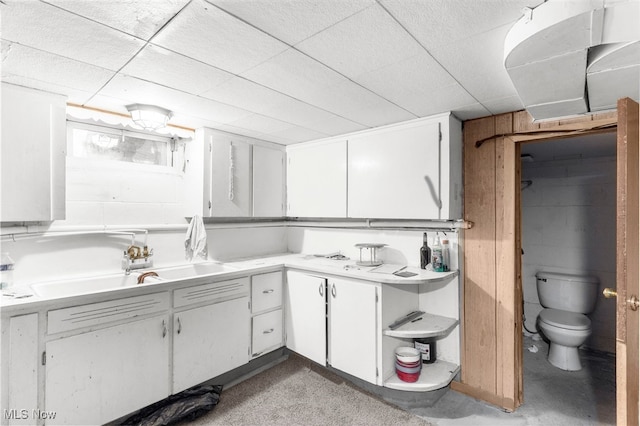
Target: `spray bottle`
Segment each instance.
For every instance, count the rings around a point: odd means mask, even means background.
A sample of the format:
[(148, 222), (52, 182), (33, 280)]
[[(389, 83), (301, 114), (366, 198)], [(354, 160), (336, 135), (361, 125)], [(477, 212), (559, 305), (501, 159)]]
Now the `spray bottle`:
[(438, 272), (444, 272), (443, 254), (443, 250), (440, 241), (439, 235), (437, 232), (432, 250), (432, 267), (433, 271)]

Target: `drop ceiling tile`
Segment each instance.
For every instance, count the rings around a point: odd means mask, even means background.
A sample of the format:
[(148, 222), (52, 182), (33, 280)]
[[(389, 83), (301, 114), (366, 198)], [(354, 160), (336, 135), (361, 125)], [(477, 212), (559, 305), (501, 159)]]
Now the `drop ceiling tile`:
[(265, 134), (272, 134), (292, 127), (293, 124), (258, 114), (253, 114), (227, 123), (226, 124), (241, 128), (253, 130)]
[[(139, 103), (156, 105), (170, 110), (174, 112), (223, 123), (234, 121), (251, 115), (251, 112), (225, 104), (186, 93), (132, 77), (118, 75), (105, 86), (100, 95), (119, 100), (122, 106), (131, 103)], [(94, 99), (88, 105), (93, 105)]]
[(243, 72), (286, 50), (288, 46), (243, 22), (216, 7), (201, 0), (194, 0), (174, 19), (163, 28), (153, 40), (155, 44), (180, 53), (229, 72), (236, 74)]
[(256, 131), (227, 124), (225, 124), (215, 128), (220, 130), (235, 134), (253, 138), (259, 140), (271, 142), (282, 145), (285, 145), (293, 143), (293, 141), (284, 138), (266, 134)]
[(367, 128), (359, 124), (343, 118), (332, 113), (294, 99), (290, 99), (277, 105), (268, 111), (265, 115), (278, 118), (296, 125), (319, 132), (325, 135), (332, 135), (346, 133)]
[(50, 83), (15, 75), (2, 76), (2, 82), (19, 86), (27, 87), (46, 92), (63, 95), (67, 97), (66, 102), (81, 104), (92, 97), (93, 93), (80, 91), (75, 89), (63, 89), (57, 84)]
[(350, 81), (344, 82), (309, 95), (309, 102), (323, 109), (362, 125), (373, 127), (389, 124), (416, 118), (416, 116), (366, 89)]
[(292, 126), (292, 127), (273, 133), (272, 136), (283, 138), (296, 143), (300, 142), (304, 142), (316, 140), (325, 138), (329, 135), (312, 130), (297, 126)]
[(47, 51), (68, 58), (116, 71), (122, 67), (144, 45), (143, 41), (129, 35), (62, 10), (54, 6), (42, 2), (6, 0), (2, 10), (2, 39), (14, 42), (37, 49)]
[(246, 72), (242, 73), (243, 77), (298, 99), (304, 100), (309, 93), (313, 93), (328, 87), (347, 81), (344, 77), (312, 58), (294, 49), (289, 49)]
[(480, 1), (458, 0), (381, 0), (382, 5), (414, 36), (428, 49), (438, 46), (442, 46), (493, 30), (506, 24), (513, 25), (522, 15), (522, 9), (526, 6), (534, 7), (540, 4), (545, 0), (502, 0)]
[(474, 98), (469, 95), (436, 61), (425, 52), (421, 52), (420, 54), (402, 61), (357, 77), (355, 81), (361, 84), (372, 91), (419, 116), (424, 116), (450, 110), (461, 105), (467, 105), (475, 102)]
[(387, 13), (380, 6), (372, 6), (311, 37), (296, 45), (297, 48), (342, 74), (350, 78), (399, 62), (406, 58), (414, 56), (423, 51), (422, 47)]
[(483, 105), (489, 110), (492, 115), (502, 114), (503, 113), (517, 111), (524, 109), (524, 105), (518, 96), (513, 96), (505, 98), (491, 100), (483, 103)]
[(228, 105), (208, 99), (191, 95), (186, 95), (187, 101), (176, 106), (175, 110), (183, 114), (195, 117), (214, 121), (220, 123), (226, 124), (252, 115), (252, 112), (243, 109)]
[(18, 44), (2, 41), (2, 81), (15, 83), (20, 82), (32, 82), (27, 86), (42, 88), (48, 87), (56, 92), (72, 97), (71, 102), (83, 102), (102, 87), (114, 74), (114, 72), (98, 67)]
[(116, 1), (58, 0), (43, 0), (58, 7), (119, 30), (147, 41), (166, 23), (187, 4), (188, 0), (154, 0), (152, 4), (147, 1)]
[(201, 95), (215, 87), (233, 78), (234, 75), (201, 62), (154, 45), (148, 45), (129, 63), (122, 69), (121, 73), (197, 95)]
[(258, 113), (274, 116), (273, 114), (267, 114), (277, 105), (292, 99), (288, 96), (241, 77), (235, 76), (233, 78), (202, 94), (202, 96), (211, 99)]
[(195, 117), (178, 112), (175, 112), (170, 122), (176, 124), (193, 129), (196, 129), (204, 127), (216, 129), (221, 127), (225, 125), (216, 121), (208, 119)]
[(186, 95), (182, 92), (160, 85), (124, 75), (118, 74), (99, 92), (99, 95), (121, 100), (122, 105), (136, 103), (156, 105), (160, 107), (172, 110), (177, 106), (182, 104)]
[(492, 115), (484, 106), (478, 103), (473, 104), (465, 106), (452, 110), (453, 115), (456, 116), (459, 120), (464, 121), (484, 117)]
[(470, 94), (480, 102), (513, 96), (517, 94), (509, 76), (503, 64), (503, 46), (505, 34), (508, 30), (507, 25), (476, 36), (472, 38), (450, 44), (446, 46), (440, 46), (431, 50), (433, 56)]
[(315, 122), (309, 123), (305, 126), (309, 129), (318, 131), (329, 136), (336, 136), (367, 129), (367, 127), (344, 118), (337, 116), (333, 116), (333, 117)]
[(374, 4), (375, 0), (325, 0), (321, 1), (313, 0), (256, 1), (220, 0), (207, 0), (219, 7), (287, 43), (293, 45), (315, 34)]

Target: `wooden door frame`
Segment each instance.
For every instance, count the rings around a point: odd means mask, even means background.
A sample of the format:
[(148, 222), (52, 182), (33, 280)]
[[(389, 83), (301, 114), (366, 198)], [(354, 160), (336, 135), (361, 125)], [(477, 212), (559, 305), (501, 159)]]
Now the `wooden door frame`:
[(638, 395), (639, 387), (638, 356), (638, 313), (631, 310), (628, 304), (628, 299), (638, 295), (639, 253), (638, 239), (639, 235), (638, 207), (639, 201), (639, 147), (637, 143), (640, 131), (638, 103), (626, 98), (618, 101), (619, 127), (617, 138), (618, 161), (617, 166), (617, 228), (616, 284), (617, 297), (616, 318), (616, 403), (617, 425), (638, 425), (639, 417)]
[(522, 301), (520, 198), (520, 143), (545, 141), (582, 135), (615, 131), (617, 124), (617, 111), (535, 124), (527, 111), (519, 111), (464, 122), (464, 219), (474, 223), (473, 227), (465, 232), (463, 246), (463, 275), (461, 297), (461, 380), (452, 382), (452, 389), (512, 411), (523, 403)]

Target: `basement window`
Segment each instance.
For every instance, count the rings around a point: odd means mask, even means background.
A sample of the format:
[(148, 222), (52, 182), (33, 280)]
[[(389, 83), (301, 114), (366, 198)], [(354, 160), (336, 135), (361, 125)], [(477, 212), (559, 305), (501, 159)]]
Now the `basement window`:
[(131, 131), (103, 126), (72, 122), (68, 122), (68, 134), (69, 142), (68, 151), (70, 156), (98, 160), (115, 161), (158, 166), (173, 167), (176, 150), (184, 151), (179, 145), (184, 145), (174, 138)]

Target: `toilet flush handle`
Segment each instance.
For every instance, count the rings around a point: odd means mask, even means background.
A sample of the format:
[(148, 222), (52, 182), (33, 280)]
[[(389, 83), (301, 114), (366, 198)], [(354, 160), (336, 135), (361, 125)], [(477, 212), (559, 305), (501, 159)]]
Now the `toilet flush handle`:
[[(627, 298), (627, 302), (631, 310), (636, 311), (639, 309), (640, 305), (640, 301), (637, 296), (633, 295), (628, 299)], [(605, 288), (603, 291), (603, 296), (606, 298), (612, 298), (617, 297), (617, 291), (611, 288)]]

